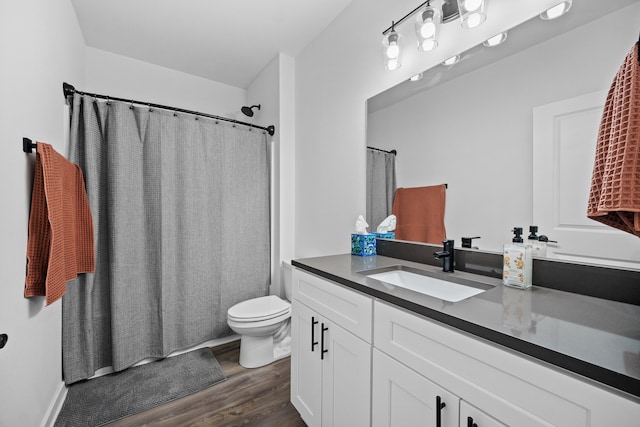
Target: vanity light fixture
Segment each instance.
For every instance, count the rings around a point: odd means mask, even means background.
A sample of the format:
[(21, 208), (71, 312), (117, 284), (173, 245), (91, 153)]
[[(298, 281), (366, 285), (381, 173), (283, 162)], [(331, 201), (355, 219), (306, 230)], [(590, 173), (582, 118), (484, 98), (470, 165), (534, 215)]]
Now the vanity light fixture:
[(568, 12), (572, 5), (572, 0), (565, 0), (550, 8), (540, 14), (540, 18), (544, 20), (550, 20), (555, 19), (563, 15)]
[(395, 30), (395, 23), (392, 22), (392, 25), (389, 32), (384, 35), (382, 42), (382, 46), (386, 69), (392, 71), (401, 67), (400, 57), (401, 49), (400, 40), (401, 36)]
[(435, 49), (438, 45), (438, 35), (441, 23), (442, 23), (442, 14), (440, 9), (431, 6), (430, 1), (427, 1), (427, 5), (418, 13), (415, 22), (415, 29), (419, 51), (429, 51)]
[(401, 67), (401, 46), (400, 42), (401, 36), (394, 28), (409, 18), (417, 14), (414, 24), (418, 48), (421, 51), (430, 51), (436, 48), (439, 43), (438, 39), (440, 27), (443, 23), (450, 22), (460, 17), (463, 28), (473, 28), (483, 23), (486, 19), (487, 0), (426, 0), (397, 21), (392, 21), (392, 25), (383, 32), (382, 48), (386, 69), (392, 71)]
[(502, 32), (490, 38), (483, 42), (483, 45), (488, 47), (492, 47), (497, 46), (501, 44), (506, 41), (507, 37), (507, 32)]
[(464, 28), (474, 28), (483, 23), (486, 19), (486, 4), (485, 0), (457, 0), (462, 26)]
[(444, 65), (448, 66), (453, 65), (459, 62), (461, 58), (460, 55), (455, 55), (451, 57), (442, 62), (442, 65)]

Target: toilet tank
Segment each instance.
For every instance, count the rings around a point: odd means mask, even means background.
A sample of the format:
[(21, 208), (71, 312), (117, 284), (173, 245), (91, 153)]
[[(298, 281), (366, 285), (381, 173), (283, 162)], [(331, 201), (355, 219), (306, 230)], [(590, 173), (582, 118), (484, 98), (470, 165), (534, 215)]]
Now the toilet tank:
[(286, 262), (282, 262), (282, 277), (283, 285), (285, 296), (287, 300), (291, 301), (292, 297), (292, 280), (293, 268), (290, 263)]

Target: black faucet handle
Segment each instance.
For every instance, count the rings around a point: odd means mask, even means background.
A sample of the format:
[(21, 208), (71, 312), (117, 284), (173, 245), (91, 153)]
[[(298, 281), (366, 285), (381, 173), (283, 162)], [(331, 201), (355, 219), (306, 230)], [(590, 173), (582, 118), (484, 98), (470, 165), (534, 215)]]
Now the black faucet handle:
[(472, 240), (481, 238), (480, 236), (477, 236), (473, 237), (463, 237), (461, 238), (462, 242), (462, 247), (465, 248), (472, 248)]

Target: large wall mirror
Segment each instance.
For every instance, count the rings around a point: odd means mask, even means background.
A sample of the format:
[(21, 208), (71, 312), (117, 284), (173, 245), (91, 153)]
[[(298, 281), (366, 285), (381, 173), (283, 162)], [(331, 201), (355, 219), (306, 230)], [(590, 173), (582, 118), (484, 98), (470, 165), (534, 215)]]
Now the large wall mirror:
[(540, 233), (559, 243), (549, 246), (549, 258), (640, 269), (640, 239), (585, 218), (598, 128), (607, 91), (626, 55), (637, 41), (640, 28), (640, 0), (575, 0), (569, 13), (555, 20), (543, 21), (537, 16), (509, 31), (506, 43), (491, 48), (480, 45), (460, 54), (462, 60), (453, 66), (439, 65), (424, 72), (421, 80), (404, 82), (368, 100), (367, 145), (384, 150), (396, 150), (396, 178), (398, 187), (415, 187), (447, 183), (445, 223), (448, 236), (460, 246), (462, 237), (481, 236), (473, 244), (482, 250), (499, 251), (511, 238), (511, 228), (538, 225)]

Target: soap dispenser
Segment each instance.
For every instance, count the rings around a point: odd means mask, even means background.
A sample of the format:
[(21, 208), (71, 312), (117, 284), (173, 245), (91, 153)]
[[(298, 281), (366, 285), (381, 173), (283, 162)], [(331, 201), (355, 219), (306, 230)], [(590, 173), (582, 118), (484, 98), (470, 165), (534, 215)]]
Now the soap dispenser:
[(513, 231), (514, 235), (512, 242), (505, 245), (503, 253), (503, 285), (524, 289), (531, 287), (532, 283), (532, 250), (530, 245), (525, 245), (522, 237), (523, 229), (520, 227), (514, 227)]
[(533, 226), (533, 225), (529, 227), (530, 233), (528, 237), (528, 243), (531, 247), (532, 252), (532, 256), (539, 257), (546, 257), (546, 248), (548, 239), (542, 239), (539, 237), (546, 237), (537, 235), (538, 230), (538, 226)]

